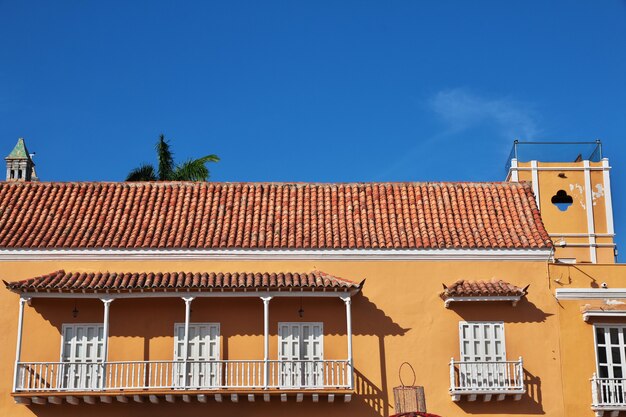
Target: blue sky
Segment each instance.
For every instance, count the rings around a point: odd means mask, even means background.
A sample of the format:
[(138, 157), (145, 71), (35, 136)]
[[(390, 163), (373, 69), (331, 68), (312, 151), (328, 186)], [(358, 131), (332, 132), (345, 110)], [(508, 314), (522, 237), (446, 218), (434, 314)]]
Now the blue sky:
[(316, 181), (501, 180), (512, 140), (601, 140), (614, 168), (612, 173), (617, 233), (626, 234), (626, 198), (619, 192), (626, 184), (626, 1), (587, 1), (357, 1), (85, 2), (0, 1), (0, 143), (7, 153), (21, 135), (35, 154), (39, 175), (44, 180), (121, 180), (137, 163), (153, 161), (153, 146), (160, 132), (169, 137), (178, 160), (216, 152), (223, 160), (212, 167), (212, 179), (219, 181)]

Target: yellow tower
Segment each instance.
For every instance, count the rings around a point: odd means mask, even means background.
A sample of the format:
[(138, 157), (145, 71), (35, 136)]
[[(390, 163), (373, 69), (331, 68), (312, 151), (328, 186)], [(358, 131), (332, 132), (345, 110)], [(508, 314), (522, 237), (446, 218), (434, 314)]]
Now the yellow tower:
[(615, 263), (616, 247), (614, 243), (614, 231), (610, 179), (610, 167), (608, 159), (602, 156), (602, 145), (600, 141), (588, 142), (524, 142), (515, 140), (507, 167), (507, 181), (526, 181), (531, 182), (538, 206), (545, 226), (555, 246), (555, 261), (567, 263)]

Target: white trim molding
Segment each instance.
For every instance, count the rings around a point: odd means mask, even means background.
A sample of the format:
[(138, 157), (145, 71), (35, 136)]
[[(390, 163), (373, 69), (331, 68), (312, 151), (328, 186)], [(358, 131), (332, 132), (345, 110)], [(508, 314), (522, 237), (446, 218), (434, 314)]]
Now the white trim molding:
[(622, 299), (626, 298), (626, 288), (558, 288), (556, 291), (556, 300), (593, 300), (616, 299)]
[(540, 248), (536, 249), (345, 249), (329, 250), (285, 249), (266, 250), (252, 249), (64, 249), (0, 249), (0, 261), (82, 260), (105, 260), (109, 261), (146, 260), (304, 260), (330, 261), (341, 260), (367, 261), (378, 260), (384, 261), (405, 260), (430, 261), (483, 261), (548, 261), (552, 255), (552, 248)]
[(614, 317), (621, 318), (626, 318), (626, 310), (604, 310), (596, 309), (594, 310), (588, 310), (583, 312), (583, 321), (588, 322), (590, 318), (597, 317), (610, 318)]
[(607, 234), (614, 234), (614, 222), (613, 215), (612, 200), (610, 178), (610, 168), (608, 158), (602, 158), (602, 164), (605, 169), (603, 171), (603, 181), (605, 201), (606, 219)]
[(464, 297), (450, 297), (445, 299), (445, 307), (449, 309), (452, 302), (495, 302), (500, 301), (511, 302), (513, 306), (516, 306), (519, 301), (521, 300), (522, 296), (482, 296), (484, 297), (476, 296), (468, 296)]
[(160, 291), (142, 290), (138, 289), (131, 292), (120, 292), (113, 290), (102, 290), (98, 292), (84, 292), (80, 291), (70, 292), (56, 292), (52, 290), (39, 292), (28, 292), (20, 293), (20, 298), (29, 300), (32, 298), (81, 299), (79, 298), (94, 299), (99, 299), (105, 296), (112, 301), (116, 299), (159, 298), (181, 298), (187, 303), (186, 299), (203, 298), (240, 298), (244, 297), (248, 298), (255, 297), (261, 298), (288, 297), (320, 298), (329, 297), (341, 298), (356, 295), (362, 288), (356, 288), (348, 291), (342, 291), (333, 289), (314, 291), (295, 290), (274, 291), (258, 290), (254, 289), (247, 291), (224, 290), (218, 289), (214, 290), (204, 289), (193, 291)]

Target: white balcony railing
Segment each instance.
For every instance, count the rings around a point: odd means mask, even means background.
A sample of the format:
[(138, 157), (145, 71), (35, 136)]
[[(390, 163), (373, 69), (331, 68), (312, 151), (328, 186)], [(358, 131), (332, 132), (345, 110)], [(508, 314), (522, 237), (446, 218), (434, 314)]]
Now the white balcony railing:
[(592, 409), (599, 411), (605, 410), (609, 411), (626, 410), (626, 378), (599, 378), (594, 374), (591, 379), (592, 391)]
[[(285, 361), (271, 360), (267, 362), (260, 360), (218, 360), (212, 361), (133, 361), (96, 363), (58, 362), (22, 362), (17, 364), (15, 392), (95, 391), (130, 391), (176, 389), (184, 390), (251, 389), (350, 389), (350, 366), (348, 360)], [(267, 369), (267, 380), (264, 376)]]
[(521, 394), (525, 393), (523, 374), (523, 363), (521, 358), (517, 361), (459, 361), (451, 360), (450, 365), (450, 393), (455, 396), (462, 395), (491, 394)]

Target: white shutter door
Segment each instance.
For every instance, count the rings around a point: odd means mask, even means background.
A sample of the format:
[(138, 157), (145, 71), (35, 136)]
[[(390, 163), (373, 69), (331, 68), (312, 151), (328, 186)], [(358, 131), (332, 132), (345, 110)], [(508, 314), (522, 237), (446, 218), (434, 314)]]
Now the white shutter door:
[(460, 322), (459, 326), (460, 346), (460, 358), (463, 363), (459, 364), (459, 381), (461, 387), (472, 388), (484, 388), (507, 383), (507, 371), (506, 364), (497, 364), (506, 360), (504, 333), (504, 322)]
[[(220, 386), (221, 376), (221, 368), (219, 362), (211, 363), (215, 361), (219, 361), (219, 338), (220, 332), (218, 323), (190, 323), (189, 328), (187, 377), (185, 382), (184, 376), (184, 364), (180, 363), (175, 364), (174, 371), (174, 385), (178, 387), (204, 388)], [(184, 349), (184, 340), (185, 324), (175, 324), (175, 347), (174, 356), (175, 360), (181, 362), (185, 360)]]
[(62, 386), (67, 389), (71, 389), (86, 390), (99, 388), (101, 385), (103, 353), (103, 325), (99, 324), (64, 324), (62, 329), (63, 337), (62, 345), (63, 379)]
[(322, 337), (323, 333), (323, 328), (321, 323), (302, 323), (302, 332), (304, 345), (302, 351), (302, 359), (307, 360), (303, 363), (304, 373), (303, 383), (305, 387), (317, 387), (323, 385), (323, 341)]
[(461, 322), (459, 326), (460, 336), (460, 351), (461, 361), (470, 361), (474, 362), (485, 361), (505, 361), (506, 357), (504, 337), (504, 324), (501, 322)]
[(293, 388), (300, 387), (310, 387), (321, 386), (323, 382), (323, 323), (279, 323), (279, 348), (280, 386)]
[(300, 385), (301, 375), (300, 369), (301, 367), (300, 361), (300, 326), (296, 323), (279, 323), (279, 364), (280, 386), (285, 387), (296, 387)]

